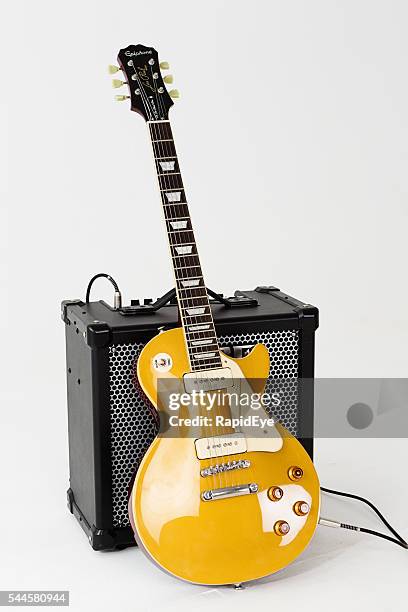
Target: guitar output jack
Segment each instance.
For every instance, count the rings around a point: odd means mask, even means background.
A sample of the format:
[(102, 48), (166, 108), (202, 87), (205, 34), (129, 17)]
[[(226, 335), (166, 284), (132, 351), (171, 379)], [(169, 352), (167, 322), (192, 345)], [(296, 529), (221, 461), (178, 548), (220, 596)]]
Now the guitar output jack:
[(288, 475), (291, 480), (296, 481), (302, 478), (302, 477), (304, 473), (302, 469), (303, 468), (301, 468), (297, 466), (291, 466), (288, 471)]

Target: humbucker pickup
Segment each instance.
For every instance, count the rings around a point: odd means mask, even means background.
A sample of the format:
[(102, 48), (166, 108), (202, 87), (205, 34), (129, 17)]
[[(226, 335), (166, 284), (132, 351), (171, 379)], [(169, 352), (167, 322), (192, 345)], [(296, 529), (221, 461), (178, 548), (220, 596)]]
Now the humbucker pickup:
[(227, 389), (234, 385), (234, 381), (231, 370), (228, 366), (227, 368), (222, 368), (210, 370), (206, 370), (194, 372), (190, 372), (184, 375), (184, 384), (186, 393), (191, 393), (194, 391), (200, 392), (202, 389), (204, 392)]

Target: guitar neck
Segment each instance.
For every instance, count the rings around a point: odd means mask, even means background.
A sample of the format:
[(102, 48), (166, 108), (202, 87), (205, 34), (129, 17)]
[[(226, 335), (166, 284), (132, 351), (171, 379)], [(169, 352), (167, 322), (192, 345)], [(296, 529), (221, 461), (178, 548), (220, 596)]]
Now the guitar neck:
[(219, 368), (222, 366), (214, 324), (196, 244), (172, 132), (169, 121), (150, 121), (149, 126), (167, 232), (175, 279), (178, 303), (190, 362), (191, 369), (196, 371)]

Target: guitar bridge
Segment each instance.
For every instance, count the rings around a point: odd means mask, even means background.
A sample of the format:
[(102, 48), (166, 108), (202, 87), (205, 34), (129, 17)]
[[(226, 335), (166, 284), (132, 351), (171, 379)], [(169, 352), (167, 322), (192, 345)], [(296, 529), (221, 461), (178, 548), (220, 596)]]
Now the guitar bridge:
[(214, 500), (234, 497), (256, 493), (257, 493), (259, 488), (256, 483), (251, 483), (247, 484), (215, 489), (209, 490), (202, 492), (201, 497), (204, 501), (210, 501)]

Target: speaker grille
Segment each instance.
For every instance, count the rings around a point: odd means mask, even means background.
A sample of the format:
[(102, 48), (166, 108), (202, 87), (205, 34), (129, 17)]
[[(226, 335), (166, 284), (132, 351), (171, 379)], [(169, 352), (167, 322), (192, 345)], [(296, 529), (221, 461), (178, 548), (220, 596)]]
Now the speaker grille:
[[(129, 525), (127, 502), (128, 485), (135, 469), (157, 433), (157, 427), (155, 419), (141, 394), (134, 387), (134, 371), (135, 363), (144, 345), (143, 343), (113, 345), (109, 350), (111, 433), (112, 482), (113, 527), (123, 527)], [(292, 434), (296, 435), (298, 418), (297, 408), (298, 342), (298, 330), (280, 330), (218, 336), (220, 347), (242, 347), (244, 353), (255, 344), (262, 343), (268, 348), (271, 361), (270, 375), (266, 387), (266, 392), (271, 393), (277, 388), (275, 379), (279, 379), (279, 389), (281, 396), (281, 405), (274, 409), (274, 415)]]

